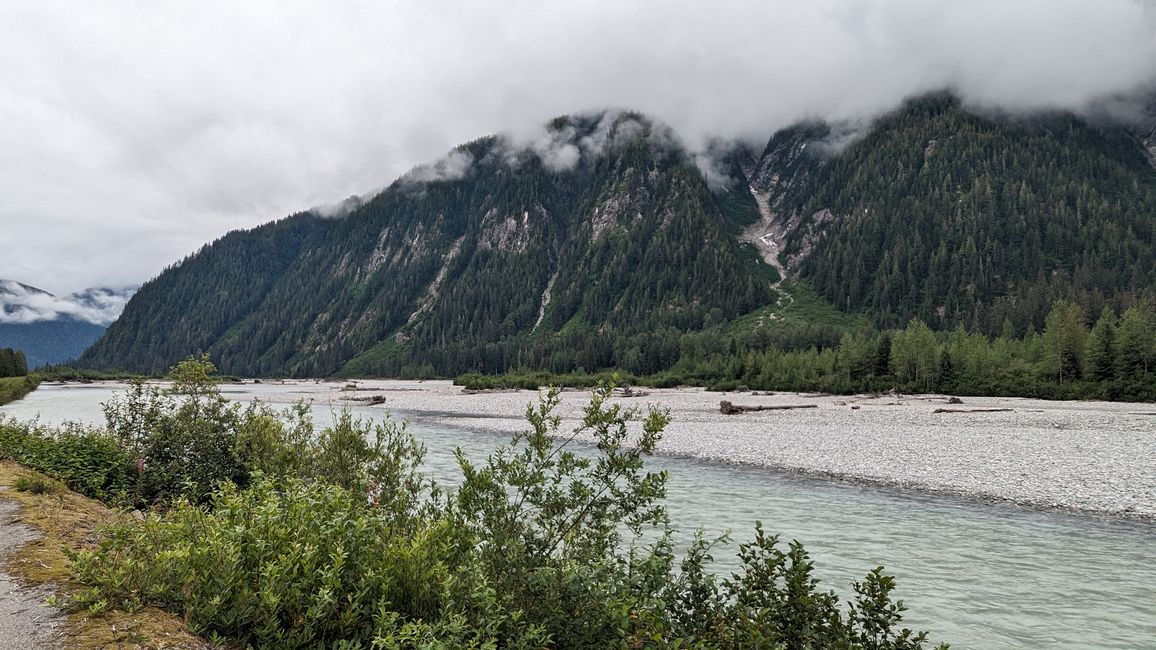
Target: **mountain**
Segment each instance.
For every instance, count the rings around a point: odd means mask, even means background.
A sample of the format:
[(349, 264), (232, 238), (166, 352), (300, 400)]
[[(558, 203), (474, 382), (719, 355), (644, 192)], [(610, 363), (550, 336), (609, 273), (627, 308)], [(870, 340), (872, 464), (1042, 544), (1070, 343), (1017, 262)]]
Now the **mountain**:
[(13, 348), (24, 352), (30, 369), (47, 364), (56, 364), (75, 359), (90, 345), (103, 334), (108, 324), (115, 320), (133, 293), (133, 289), (92, 288), (61, 298), (41, 289), (10, 280), (0, 280), (0, 348)]
[[(668, 130), (634, 114), (557, 119), (535, 150), (513, 148), (493, 137), (465, 144), (435, 165), (416, 169), (340, 219), (305, 212), (270, 225), (227, 235), (144, 285), (106, 336), (83, 359), (89, 364), (159, 371), (191, 350), (206, 350), (232, 373), (316, 375), (348, 370), (371, 373), (398, 371), (416, 349), (435, 356), (412, 360), (436, 367), (494, 367), (508, 363), (506, 344), (536, 333), (630, 333), (658, 325), (694, 329), (734, 317), (775, 299), (771, 288), (753, 269), (761, 264), (756, 253), (733, 236), (755, 209), (750, 195), (714, 194)], [(588, 368), (606, 363), (605, 351), (592, 350)]]
[[(900, 326), (915, 315), (941, 330), (961, 325), (984, 333), (998, 333), (1006, 318), (1020, 331), (1039, 326), (1054, 300), (1072, 299), (1097, 314), (1106, 302), (1123, 301), (1156, 285), (1156, 175), (1133, 134), (1124, 127), (1093, 124), (1072, 115), (1058, 114), (1014, 118), (970, 113), (952, 95), (938, 94), (916, 99), (880, 121), (836, 156), (811, 155), (807, 174), (790, 188), (778, 191), (782, 216), (789, 224), (785, 253), (797, 274), (842, 310), (870, 312), (879, 325)], [(774, 139), (766, 156), (779, 153)]]
[(762, 149), (718, 144), (706, 155), (689, 153), (670, 129), (632, 112), (557, 118), (538, 140), (522, 147), (492, 136), (463, 145), (435, 164), (416, 168), (376, 196), (348, 200), (336, 209), (307, 211), (255, 229), (230, 233), (147, 282), (81, 362), (93, 366), (157, 373), (191, 353), (207, 351), (227, 373), (263, 375), (430, 375), (529, 367), (561, 372), (618, 366), (649, 374), (670, 366), (680, 356), (684, 331), (734, 331), (748, 313), (773, 324), (797, 298), (831, 314), (837, 308), (880, 326), (902, 324), (915, 315), (939, 328), (962, 326), (983, 332), (1040, 327), (1052, 299), (1074, 299), (1096, 314), (1104, 304), (1129, 305), (1156, 287), (1156, 170), (1149, 163), (1142, 125), (1096, 123), (1068, 114), (1017, 116), (972, 113), (950, 94), (937, 93), (915, 99), (869, 126), (806, 123), (777, 132)]

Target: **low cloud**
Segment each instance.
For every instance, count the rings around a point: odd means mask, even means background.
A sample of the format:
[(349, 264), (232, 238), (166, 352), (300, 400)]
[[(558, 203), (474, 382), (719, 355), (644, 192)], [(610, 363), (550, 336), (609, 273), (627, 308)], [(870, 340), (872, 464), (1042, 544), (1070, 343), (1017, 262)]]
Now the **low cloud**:
[(862, 118), (837, 121), (829, 124), (829, 131), (826, 136), (814, 143), (815, 148), (821, 155), (830, 156), (837, 155), (849, 146), (867, 135), (871, 129), (872, 123), (869, 119)]
[(577, 135), (577, 130), (570, 125), (559, 129), (547, 129), (545, 133), (531, 144), (530, 148), (541, 160), (544, 166), (552, 171), (559, 172), (572, 170), (578, 163), (581, 157), (581, 150), (574, 140)]
[(353, 195), (338, 203), (328, 204), (313, 207), (308, 211), (324, 219), (339, 219), (343, 218), (353, 211), (359, 208), (374, 196), (383, 190), (378, 188), (377, 190), (361, 195)]
[(738, 181), (728, 173), (719, 157), (709, 150), (692, 154), (692, 160), (712, 192), (725, 192), (734, 187)]
[(431, 164), (425, 164), (415, 167), (400, 179), (405, 183), (420, 183), (457, 180), (464, 177), (474, 162), (474, 158), (469, 152), (461, 150), (455, 150)]
[[(617, 106), (651, 116), (672, 127), (694, 152), (716, 137), (761, 146), (773, 131), (803, 119), (867, 121), (915, 94), (953, 87), (969, 105), (1015, 112), (1058, 109), (1113, 116), (1140, 114), (1137, 98), (1156, 81), (1156, 11), (1151, 0), (969, 0), (961, 3), (920, 0), (738, 0), (605, 3), (588, 0), (419, 1), (328, 3), (312, 0), (289, 4), (272, 0), (142, 3), (41, 1), (0, 3), (0, 196), (1, 277), (21, 277), (63, 295), (81, 286), (136, 284), (229, 230), (253, 226), (386, 185), (421, 163), (487, 133), (526, 133), (553, 116)], [(528, 139), (548, 166), (561, 170), (607, 146), (609, 133), (539, 141), (541, 130)], [(412, 170), (408, 180), (459, 178), (473, 162), (452, 154), (444, 162)]]
[(546, 168), (555, 172), (572, 171), (581, 160), (592, 161), (606, 153), (644, 136), (655, 146), (685, 149), (685, 145), (669, 126), (650, 116), (645, 117), (619, 109), (607, 109), (599, 112), (580, 112), (565, 116), (562, 120), (527, 128), (514, 129), (503, 133), (501, 139), (503, 156), (508, 164), (516, 167), (526, 154), (537, 156)]
[(12, 281), (0, 280), (0, 323), (13, 324), (24, 324), (65, 319), (79, 320), (94, 324), (108, 326), (119, 316), (136, 289), (91, 289), (62, 298)]

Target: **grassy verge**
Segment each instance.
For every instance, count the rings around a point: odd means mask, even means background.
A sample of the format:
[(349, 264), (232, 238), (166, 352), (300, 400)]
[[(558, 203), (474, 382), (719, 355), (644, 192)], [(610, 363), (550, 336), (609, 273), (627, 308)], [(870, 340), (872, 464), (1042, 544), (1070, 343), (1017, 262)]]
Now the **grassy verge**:
[(29, 393), (36, 389), (40, 382), (38, 378), (31, 376), (24, 377), (10, 377), (0, 378), (0, 406), (22, 398)]
[[(41, 531), (42, 538), (27, 544), (7, 559), (1, 569), (29, 585), (51, 584), (64, 599), (84, 586), (74, 582), (70, 576), (66, 551), (90, 549), (95, 545), (97, 527), (113, 524), (128, 516), (115, 513), (98, 502), (70, 491), (43, 475), (9, 461), (0, 461), (0, 486), (7, 488), (0, 492), (0, 498), (17, 502), (20, 506), (21, 523)], [(189, 633), (180, 617), (153, 607), (147, 607), (133, 613), (111, 610), (96, 616), (84, 610), (69, 614), (65, 627), (64, 646), (83, 650), (116, 647), (173, 648), (210, 648), (208, 642)], [(49, 486), (45, 489), (18, 491), (16, 485), (26, 488), (30, 485)]]

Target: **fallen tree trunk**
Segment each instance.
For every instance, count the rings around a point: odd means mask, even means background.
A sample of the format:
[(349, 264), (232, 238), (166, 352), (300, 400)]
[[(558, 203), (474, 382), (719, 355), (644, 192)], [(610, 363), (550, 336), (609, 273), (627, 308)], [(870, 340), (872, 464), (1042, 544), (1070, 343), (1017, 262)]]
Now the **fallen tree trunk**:
[(815, 404), (797, 405), (758, 405), (750, 406), (733, 404), (728, 401), (724, 400), (720, 402), (720, 413), (728, 415), (750, 412), (773, 410), (808, 409), (819, 407)]
[(944, 413), (980, 413), (1003, 412), (1010, 412), (1014, 410), (1010, 408), (993, 408), (985, 409), (981, 408), (975, 409), (955, 409), (937, 408), (932, 411), (933, 414)]

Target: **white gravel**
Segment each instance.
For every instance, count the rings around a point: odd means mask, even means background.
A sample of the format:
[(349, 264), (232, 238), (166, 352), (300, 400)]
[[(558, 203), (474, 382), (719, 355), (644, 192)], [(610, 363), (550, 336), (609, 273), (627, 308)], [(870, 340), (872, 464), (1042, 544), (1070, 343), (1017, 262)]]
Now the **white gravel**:
[[(650, 403), (670, 410), (672, 421), (659, 448), (662, 453), (732, 463), (741, 463), (930, 491), (1009, 501), (1036, 506), (1156, 519), (1156, 404), (1141, 404), (964, 397), (963, 404), (947, 406), (944, 396), (811, 396), (796, 394), (709, 393), (699, 389), (648, 389), (645, 397), (617, 398), (620, 402), (643, 407)], [(415, 419), (480, 430), (512, 432), (526, 427), (522, 415), (528, 403), (537, 399), (533, 391), (467, 394), (445, 382), (358, 381), (359, 392), (333, 392), (331, 397), (384, 395), (384, 408)], [(560, 409), (565, 433), (575, 428), (589, 394), (584, 391), (566, 391)], [(724, 399), (740, 405), (816, 404), (818, 408), (721, 415), (718, 402)], [(935, 408), (979, 409), (1008, 408), (1010, 412), (933, 414)]]

